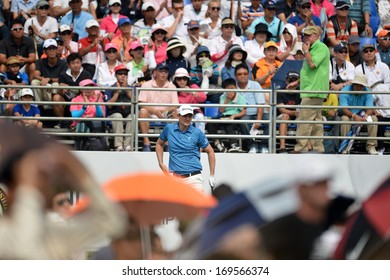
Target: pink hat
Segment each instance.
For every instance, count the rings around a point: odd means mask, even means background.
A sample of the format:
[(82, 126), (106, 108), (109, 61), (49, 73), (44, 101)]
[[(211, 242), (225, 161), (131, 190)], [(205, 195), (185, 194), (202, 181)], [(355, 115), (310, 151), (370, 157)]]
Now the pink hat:
[(95, 84), (91, 79), (84, 79), (86, 80), (82, 80), (79, 84), (80, 87), (89, 86), (97, 86), (96, 82)]
[(110, 49), (114, 49), (118, 51), (118, 50), (117, 46), (111, 43), (109, 43), (105, 45), (105, 52), (109, 50)]
[(145, 48), (144, 47), (138, 40), (136, 41), (132, 41), (130, 44), (130, 50), (134, 50), (139, 47)]

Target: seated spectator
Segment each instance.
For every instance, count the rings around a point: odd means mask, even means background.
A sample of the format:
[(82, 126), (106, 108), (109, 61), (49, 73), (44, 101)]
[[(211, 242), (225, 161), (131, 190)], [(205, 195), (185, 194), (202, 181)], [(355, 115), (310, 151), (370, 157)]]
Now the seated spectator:
[(235, 81), (235, 66), (241, 64), (246, 64), (247, 54), (247, 52), (242, 49), (239, 45), (232, 45), (229, 49), (228, 56), (228, 58), (223, 69), (222, 68), (221, 74), (222, 82), (227, 79), (234, 79)]
[[(190, 83), (190, 77), (187, 70), (184, 68), (178, 68), (175, 72), (172, 81), (176, 88), (181, 89), (200, 89), (196, 84)], [(186, 91), (182, 91), (178, 90), (178, 99), (180, 104), (195, 104), (204, 103), (207, 97), (204, 92), (196, 91), (192, 92)], [(193, 119), (199, 121), (204, 120), (204, 115), (200, 107), (194, 107), (194, 114)], [(195, 126), (203, 132), (205, 131), (205, 122), (194, 122)]]
[(221, 1), (219, 0), (212, 0), (208, 2), (208, 9), (205, 15), (205, 19), (200, 21), (200, 25), (205, 26), (203, 25), (207, 25), (207, 30), (202, 34), (202, 38), (203, 37), (210, 40), (215, 38), (221, 35), (221, 23), (222, 21), (220, 12), (221, 10)]
[[(218, 85), (218, 80), (220, 75), (219, 70), (217, 64), (211, 62), (210, 58), (211, 58), (209, 49), (205, 46), (200, 46), (197, 51), (196, 59), (197, 61), (197, 66), (191, 68), (190, 73), (191, 81), (200, 87), (204, 89), (209, 88), (216, 88)], [(208, 94), (207, 100), (213, 103), (219, 103), (219, 98), (221, 94), (217, 93)]]
[[(277, 100), (277, 105), (300, 105), (301, 101), (300, 94), (296, 93), (280, 92), (282, 93), (278, 93)], [(300, 76), (298, 72), (291, 70), (286, 75), (286, 85), (285, 90), (299, 90), (299, 83), (294, 83), (299, 80)], [(294, 120), (297, 118), (298, 114), (297, 108), (281, 108), (283, 107), (277, 109), (279, 114), (277, 117), (278, 120)], [(279, 123), (279, 136), (286, 136), (287, 132), (288, 124), (286, 123)], [(286, 138), (280, 138), (279, 143), (279, 153), (287, 153), (286, 146)]]
[(20, 61), (17, 56), (10, 56), (7, 60), (7, 70), (4, 74), (4, 82), (5, 84), (18, 85), (28, 85), (29, 83), (27, 74), (25, 72), (21, 73), (20, 70), (21, 66)]
[[(373, 31), (370, 25), (371, 9), (370, 0), (357, 0), (353, 1), (349, 0), (344, 0), (348, 5), (349, 3), (349, 17), (354, 21), (357, 23), (361, 23), (358, 26), (358, 36), (362, 37), (371, 38), (373, 37)], [(337, 7), (337, 2), (336, 5)]]
[(251, 40), (247, 40), (244, 45), (244, 47), (248, 54), (247, 62), (251, 64), (249, 65), (254, 65), (257, 61), (264, 57), (264, 46), (267, 41), (269, 41), (272, 36), (272, 34), (268, 31), (268, 27), (267, 25), (263, 23), (259, 23), (256, 27), (254, 34), (254, 38)]
[[(71, 8), (70, 1), (68, 0), (55, 0), (51, 3), (50, 4), (51, 8), (50, 10), (51, 16), (59, 18), (63, 17), (67, 14), (71, 12), (75, 8)], [(81, 0), (81, 10), (85, 12), (89, 12), (89, 0)], [(76, 5), (76, 10), (80, 9), (78, 7), (80, 6)], [(75, 15), (76, 13), (78, 11), (75, 11)]]
[(253, 79), (259, 82), (263, 89), (271, 88), (271, 80), (272, 78), (278, 70), (282, 63), (276, 59), (277, 53), (278, 48), (275, 42), (270, 41), (265, 44), (264, 51), (265, 57), (261, 59), (254, 65), (253, 72)]
[[(313, 15), (319, 17), (323, 21), (323, 16), (326, 20), (335, 14), (335, 8), (332, 3), (334, 1), (324, 0), (312, 0), (311, 3), (311, 10)], [(324, 31), (325, 27), (323, 24), (324, 22), (322, 21), (322, 25), (321, 26)]]
[[(206, 128), (209, 134), (217, 134), (218, 129), (224, 129), (226, 132), (226, 134), (235, 135), (240, 128), (240, 124), (236, 123), (207, 123)], [(240, 119), (246, 115), (246, 107), (220, 107), (219, 110), (220, 115), (220, 119), (230, 119), (228, 120)], [(233, 104), (242, 105), (246, 105), (246, 100), (242, 95), (237, 92), (226, 92), (221, 96), (220, 100), (220, 104), (233, 105)], [(228, 150), (225, 147), (222, 142), (218, 139), (215, 140), (214, 143), (215, 148), (220, 152), (241, 152), (242, 150), (238, 143), (237, 139), (230, 138), (229, 141), (230, 146)], [(236, 82), (234, 79), (226, 79), (223, 83), (223, 89), (237, 89)]]
[(161, 20), (161, 25), (162, 25), (166, 28), (167, 32), (167, 38), (178, 37), (176, 38), (188, 36), (188, 34), (186, 26), (186, 22), (183, 16), (184, 16), (184, 1), (182, 0), (173, 0), (172, 3), (172, 14), (162, 19)]
[(204, 19), (205, 19), (205, 15), (207, 11), (207, 6), (203, 4), (204, 0), (191, 0), (191, 4), (186, 5), (185, 4), (183, 13), (184, 15), (184, 20), (185, 22), (189, 22), (191, 20), (195, 20), (200, 21)]
[(344, 44), (339, 44), (334, 47), (334, 56), (330, 62), (330, 77), (329, 75), (330, 83), (330, 89), (334, 91), (339, 91), (344, 87), (350, 84), (354, 77), (354, 72), (355, 68), (352, 63), (346, 60), (348, 53), (348, 47)]
[(147, 40), (149, 39), (149, 35), (153, 25), (157, 24), (158, 22), (156, 19), (156, 9), (153, 4), (154, 3), (148, 2), (146, 2), (142, 4), (142, 12), (143, 18), (142, 18), (135, 22), (133, 26), (132, 33), (133, 36), (138, 38), (142, 41), (143, 37)]
[[(378, 108), (377, 108), (375, 113), (377, 118), (379, 122), (389, 122), (390, 120), (390, 109), (385, 109), (382, 107), (390, 107), (390, 95), (388, 94), (377, 94), (374, 92), (390, 92), (389, 84), (383, 84), (381, 85), (376, 87), (373, 91), (374, 103)], [(389, 125), (378, 125), (378, 129), (377, 136), (380, 137), (385, 137), (385, 133), (386, 127)], [(384, 145), (384, 141), (382, 140), (378, 140), (378, 144), (377, 148), (379, 154), (383, 154), (385, 150)]]
[(77, 53), (78, 51), (78, 43), (72, 40), (71, 28), (67, 25), (61, 25), (59, 30), (59, 34), (64, 43), (64, 47), (63, 52), (61, 58), (63, 59), (65, 58), (66, 59), (70, 53)]
[(43, 44), (45, 40), (53, 38), (57, 35), (58, 29), (58, 25), (56, 19), (50, 16), (48, 16), (49, 12), (49, 3), (45, 0), (39, 0), (36, 5), (36, 16), (31, 18), (25, 22), (24, 27), (24, 31), (25, 35), (30, 36), (34, 41), (37, 49), (38, 59), (43, 53)]
[(139, 85), (141, 81), (147, 81), (151, 79), (151, 73), (156, 67), (156, 63), (153, 49), (150, 42), (150, 47), (147, 53), (147, 57), (144, 57), (144, 46), (138, 41), (132, 41), (130, 45), (130, 49), (129, 53), (132, 58), (132, 60), (125, 65), (129, 71), (128, 76), (128, 84), (132, 86)]
[(297, 32), (295, 26), (289, 23), (287, 24), (286, 24), (284, 29), (283, 31), (282, 38), (279, 44), (279, 48), (277, 57), (280, 61), (284, 61), (286, 59), (290, 60), (294, 60), (294, 56), (290, 53), (294, 50), (295, 45), (298, 41), (298, 39)]
[(375, 52), (375, 44), (364, 44), (361, 49), (363, 54), (364, 63), (361, 64), (355, 67), (355, 75), (359, 73), (366, 75), (368, 84), (371, 88), (380, 83), (390, 83), (390, 75), (389, 66), (382, 62), (377, 60)]
[[(17, 91), (15, 88), (10, 88), (4, 89), (6, 88), (1, 88), (0, 91), (0, 100), (5, 101), (9, 101), (18, 100), (18, 96)], [(13, 109), (15, 105), (16, 104), (8, 103), (2, 103), (4, 104), (0, 104), (0, 116), (11, 116), (13, 113)], [(4, 83), (5, 76), (1, 73), (0, 74), (0, 85), (3, 85)]]
[[(69, 86), (78, 86), (81, 81), (89, 79), (92, 79), (92, 75), (86, 70), (82, 67), (82, 60), (81, 56), (77, 53), (71, 53), (67, 58), (68, 69), (60, 74), (58, 79), (58, 83), (59, 83), (61, 87), (65, 88)], [(79, 92), (79, 90), (71, 89), (60, 89), (57, 95), (53, 96), (53, 101), (55, 98), (59, 101), (65, 101), (70, 102)], [(62, 105), (55, 105), (58, 106), (58, 115), (64, 116), (69, 114), (69, 110), (65, 110), (66, 106)], [(56, 127), (63, 127), (67, 125), (65, 122), (60, 122)]]
[[(176, 88), (173, 84), (168, 81), (168, 77), (169, 69), (166, 64), (160, 63), (159, 65), (158, 63), (154, 72), (154, 79), (146, 82), (141, 86), (144, 88), (154, 88), (157, 90), (149, 91), (144, 90), (140, 91), (139, 98), (140, 105), (139, 118), (177, 118), (178, 98), (177, 91), (160, 91), (157, 89), (166, 88)], [(147, 134), (149, 130), (149, 122), (144, 121), (140, 121), (139, 126), (142, 134)], [(148, 137), (143, 137), (143, 151), (151, 151), (150, 141)], [(142, 103), (168, 103), (173, 105), (168, 107), (164, 106), (143, 106)]]
[(111, 42), (112, 44), (116, 45), (120, 55), (120, 59), (124, 65), (125, 64), (133, 59), (132, 58), (129, 53), (130, 51), (130, 43), (138, 38), (131, 36), (132, 25), (131, 21), (127, 18), (121, 18), (118, 22), (118, 28), (120, 32), (120, 35), (115, 37)]
[(277, 1), (276, 4), (276, 14), (279, 19), (285, 24), (287, 24), (288, 19), (289, 19), (293, 16), (295, 16), (298, 12), (298, 7), (297, 9), (298, 1), (296, 0), (289, 0), (285, 1)]
[(197, 21), (193, 21), (193, 20), (189, 22), (188, 21), (187, 27), (188, 33), (186, 36), (178, 38), (185, 46), (186, 47), (186, 51), (183, 55), (190, 63), (191, 67), (197, 66), (196, 65), (196, 55), (198, 47), (202, 45), (208, 45), (210, 41), (200, 36), (200, 23)]
[[(34, 95), (32, 90), (28, 88), (24, 88), (19, 91), (20, 100), (21, 101), (31, 102), (30, 103), (18, 104), (15, 105), (13, 109), (13, 115), (17, 117), (40, 117), (40, 112), (39, 108), (35, 105), (30, 104), (32, 103), (34, 99)], [(43, 123), (38, 120), (34, 120), (22, 119), (21, 120), (17, 120), (17, 123), (26, 126), (35, 128), (42, 129), (42, 124)]]
[[(105, 106), (101, 105), (76, 104), (72, 104), (70, 107), (71, 116), (77, 118), (84, 118), (101, 117), (105, 117)], [(103, 102), (103, 98), (102, 93), (98, 90), (82, 89), (78, 95), (71, 100), (72, 103), (81, 102), (89, 103), (92, 102)], [(85, 79), (80, 82), (79, 87), (87, 87), (98, 86), (93, 81), (89, 79)], [(79, 125), (81, 121), (72, 121), (71, 127), (73, 128)], [(86, 120), (85, 125), (89, 127), (90, 122)], [(98, 122), (93, 122), (96, 124)]]
[(351, 62), (355, 67), (364, 62), (362, 55), (362, 54), (360, 51), (360, 38), (356, 35), (350, 35), (348, 39), (348, 55), (347, 60)]
[(294, 46), (294, 49), (289, 53), (293, 56), (294, 60), (304, 60), (305, 58), (302, 48), (303, 43), (301, 42), (296, 42)]
[(168, 59), (167, 57), (166, 63), (169, 68), (169, 75), (168, 79), (172, 78), (174, 74), (176, 69), (181, 68), (190, 69), (190, 64), (187, 59), (183, 56), (186, 51), (186, 46), (182, 43), (180, 39), (176, 38), (172, 38), (168, 41), (167, 50), (166, 48)]
[[(357, 73), (351, 85), (345, 87), (341, 90), (340, 95), (340, 106), (361, 106), (362, 108), (355, 109), (351, 109), (343, 108), (342, 113), (341, 121), (354, 121), (365, 122), (369, 121), (369, 117), (373, 122), (377, 122), (377, 118), (374, 114), (374, 110), (370, 109), (366, 109), (363, 107), (370, 107), (374, 106), (373, 102), (373, 98), (372, 94), (342, 94), (342, 91), (369, 91), (368, 86), (367, 80), (366, 76), (361, 74)], [(375, 147), (377, 146), (377, 140), (367, 140), (366, 149), (369, 154), (373, 155), (377, 155), (378, 153)], [(376, 137), (377, 135), (378, 125), (367, 125), (368, 135), (370, 137)], [(351, 129), (351, 125), (347, 124), (341, 124), (341, 136), (346, 136)]]
[[(322, 115), (324, 119), (324, 120), (331, 121), (339, 121), (341, 120), (339, 115), (338, 114), (338, 109), (335, 109), (326, 108), (322, 109)], [(325, 152), (328, 153), (335, 153), (338, 151), (339, 143), (340, 141), (337, 139), (324, 139), (324, 144)], [(337, 95), (333, 93), (330, 93), (323, 103), (323, 106), (339, 106), (339, 100)], [(340, 136), (340, 124), (332, 124), (331, 133), (324, 136), (331, 135), (336, 137)]]
[(275, 2), (271, 0), (267, 0), (263, 5), (264, 9), (264, 16), (258, 18), (253, 21), (248, 29), (247, 28), (246, 34), (248, 38), (248, 39), (252, 39), (256, 28), (257, 24), (262, 23), (266, 24), (268, 26), (268, 30), (272, 35), (270, 39), (275, 42), (279, 42), (283, 31), (284, 29), (284, 22), (274, 15), (276, 15), (276, 4)]
[(288, 21), (288, 22), (296, 27), (296, 30), (298, 35), (303, 35), (302, 31), (305, 27), (310, 26), (317, 26), (321, 29), (321, 21), (319, 17), (313, 15), (311, 9), (311, 1), (309, 0), (299, 0), (298, 3), (298, 14), (295, 16), (291, 17)]
[[(151, 34), (151, 43), (149, 39), (148, 45), (147, 43), (146, 45), (145, 52), (146, 52), (150, 49), (154, 51), (155, 59), (157, 64), (160, 63), (165, 62), (167, 58), (167, 49), (168, 45), (166, 41), (166, 36), (167, 32), (165, 28), (159, 24), (157, 24), (152, 27)], [(151, 48), (149, 48), (150, 43), (153, 44)], [(142, 39), (141, 42), (142, 44)]]
[(380, 57), (381, 61), (386, 64), (390, 67), (390, 31), (385, 29), (382, 29), (378, 34), (378, 50)]
[(94, 1), (89, 1), (89, 10), (94, 19), (100, 23), (105, 18), (110, 14), (110, 9), (109, 0), (96, 0)]
[(109, 3), (110, 13), (100, 21), (100, 35), (101, 35), (107, 38), (111, 41), (115, 36), (119, 36), (121, 34), (119, 29), (118, 28), (118, 23), (119, 19), (129, 19), (125, 16), (120, 14), (121, 8), (121, 1), (119, 0), (110, 0)]
[(337, 2), (336, 7), (336, 14), (330, 18), (326, 27), (327, 41), (328, 39), (329, 46), (333, 47), (341, 43), (347, 43), (349, 36), (354, 35), (358, 36), (358, 28), (357, 23), (350, 18), (348, 14), (348, 11), (350, 7), (348, 3), (341, 0)]
[[(131, 103), (132, 89), (126, 90), (112, 89), (114, 90), (105, 90), (105, 102), (116, 102), (123, 103), (125, 102), (129, 104), (128, 106), (107, 106), (108, 112), (108, 116), (111, 118), (119, 118), (128, 119), (125, 121), (112, 121), (113, 133), (117, 134), (121, 134), (125, 133), (129, 136), (115, 136), (114, 141), (114, 146), (116, 151), (131, 151), (130, 139), (131, 127)], [(114, 69), (117, 82), (112, 86), (119, 87), (128, 87), (128, 70), (125, 65), (121, 64)]]
[[(43, 47), (46, 58), (40, 59), (36, 61), (35, 66), (35, 71), (33, 76), (32, 85), (49, 86), (59, 86), (58, 80), (61, 73), (66, 71), (67, 67), (66, 62), (58, 58), (57, 53), (57, 42), (53, 39), (45, 40)], [(37, 101), (64, 101), (58, 93), (58, 89), (35, 89), (35, 96)], [(58, 117), (64, 117), (63, 107), (60, 105), (53, 105), (54, 115)], [(48, 105), (45, 105), (42, 107), (47, 108), (52, 107)]]
[(11, 18), (20, 21), (23, 26), (25, 22), (33, 16), (35, 15), (35, 7), (38, 0), (25, 2), (26, 1), (18, 0), (9, 1), (11, 2), (11, 9), (10, 11), (12, 14)]
[(250, 1), (251, 5), (247, 6), (246, 4), (242, 9), (242, 15), (240, 19), (241, 21), (241, 26), (243, 30), (244, 30), (249, 27), (254, 20), (260, 17), (264, 16), (264, 12), (263, 8), (261, 4), (261, 0), (252, 0)]
[(104, 51), (105, 45), (109, 43), (109, 40), (99, 35), (99, 23), (95, 20), (89, 20), (86, 24), (85, 28), (89, 36), (83, 38), (79, 40), (78, 45), (78, 52), (82, 57), (83, 67), (95, 77), (96, 77), (97, 73), (96, 69), (100, 66), (99, 65), (105, 61)]
[(117, 81), (116, 79), (115, 70), (114, 70), (117, 66), (121, 64), (117, 59), (118, 55), (118, 50), (116, 46), (113, 44), (109, 43), (105, 45), (105, 55), (106, 61), (100, 64), (97, 70), (97, 84), (100, 86), (110, 86), (114, 85)]

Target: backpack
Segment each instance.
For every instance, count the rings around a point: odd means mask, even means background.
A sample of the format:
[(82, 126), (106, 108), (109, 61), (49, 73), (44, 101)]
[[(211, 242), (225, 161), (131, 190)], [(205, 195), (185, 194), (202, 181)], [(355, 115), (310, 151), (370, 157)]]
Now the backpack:
[[(335, 37), (337, 38), (339, 35), (340, 30), (340, 26), (338, 23), (336, 15), (334, 15), (330, 17), (329, 20), (330, 21), (332, 22), (334, 30), (335, 30)], [(352, 25), (352, 21), (348, 16), (347, 18), (346, 27), (344, 31), (346, 31), (348, 32), (348, 36), (350, 36), (351, 32)], [(324, 43), (325, 42), (327, 42), (327, 35), (325, 35)]]
[(86, 140), (85, 145), (83, 150), (90, 151), (106, 151), (108, 150), (108, 146), (106, 141), (104, 137), (88, 137)]

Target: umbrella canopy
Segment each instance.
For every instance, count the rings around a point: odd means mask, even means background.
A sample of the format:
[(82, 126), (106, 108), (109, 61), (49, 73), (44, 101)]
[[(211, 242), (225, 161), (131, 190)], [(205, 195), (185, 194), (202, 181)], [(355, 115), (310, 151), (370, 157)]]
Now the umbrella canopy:
[[(390, 251), (388, 250), (388, 246), (390, 234), (390, 220), (389, 216), (390, 210), (390, 177), (388, 177), (376, 190), (369, 198), (364, 201), (360, 210), (350, 217), (347, 223), (345, 231), (336, 251), (335, 256), (336, 259), (357, 259), (386, 258), (390, 257)], [(388, 252), (383, 252), (384, 248)]]
[(215, 199), (209, 195), (198, 191), (181, 179), (163, 174), (159, 173), (140, 173), (136, 174), (129, 174), (118, 176), (108, 182), (102, 187), (109, 198), (122, 204), (129, 216), (135, 220), (139, 225), (152, 225), (160, 223), (163, 218), (170, 217), (175, 217), (178, 219), (192, 219), (202, 212), (214, 207), (217, 203)]
[(303, 60), (285, 60), (282, 65), (271, 79), (272, 83), (272, 88), (275, 89), (285, 88), (286, 84), (286, 75), (289, 71), (294, 70), (298, 72), (300, 72), (301, 69), (303, 64)]

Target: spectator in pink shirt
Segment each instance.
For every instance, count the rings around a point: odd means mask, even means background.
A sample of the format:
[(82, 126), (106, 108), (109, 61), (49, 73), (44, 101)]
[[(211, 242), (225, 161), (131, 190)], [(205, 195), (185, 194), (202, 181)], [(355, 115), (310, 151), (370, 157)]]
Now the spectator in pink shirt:
[(121, 8), (121, 1), (119, 0), (110, 0), (109, 3), (110, 10), (110, 14), (107, 17), (103, 18), (100, 24), (100, 35), (104, 35), (105, 36), (110, 40), (112, 40), (115, 36), (119, 36), (121, 32), (118, 28), (118, 23), (119, 19), (124, 18), (128, 18), (125, 16), (120, 14)]
[[(167, 30), (162, 26), (160, 24), (156, 24), (152, 26), (151, 35), (151, 39), (153, 42), (153, 49), (155, 56), (156, 64), (164, 62), (168, 58), (167, 55), (167, 49), (168, 45), (166, 41)], [(149, 48), (146, 44), (145, 47), (145, 56), (147, 55)]]
[(335, 9), (332, 3), (328, 0), (311, 0), (312, 3), (311, 8), (312, 14), (318, 17), (322, 20), (321, 15), (321, 10), (324, 9), (324, 11), (327, 17), (328, 18), (334, 15), (335, 13)]

